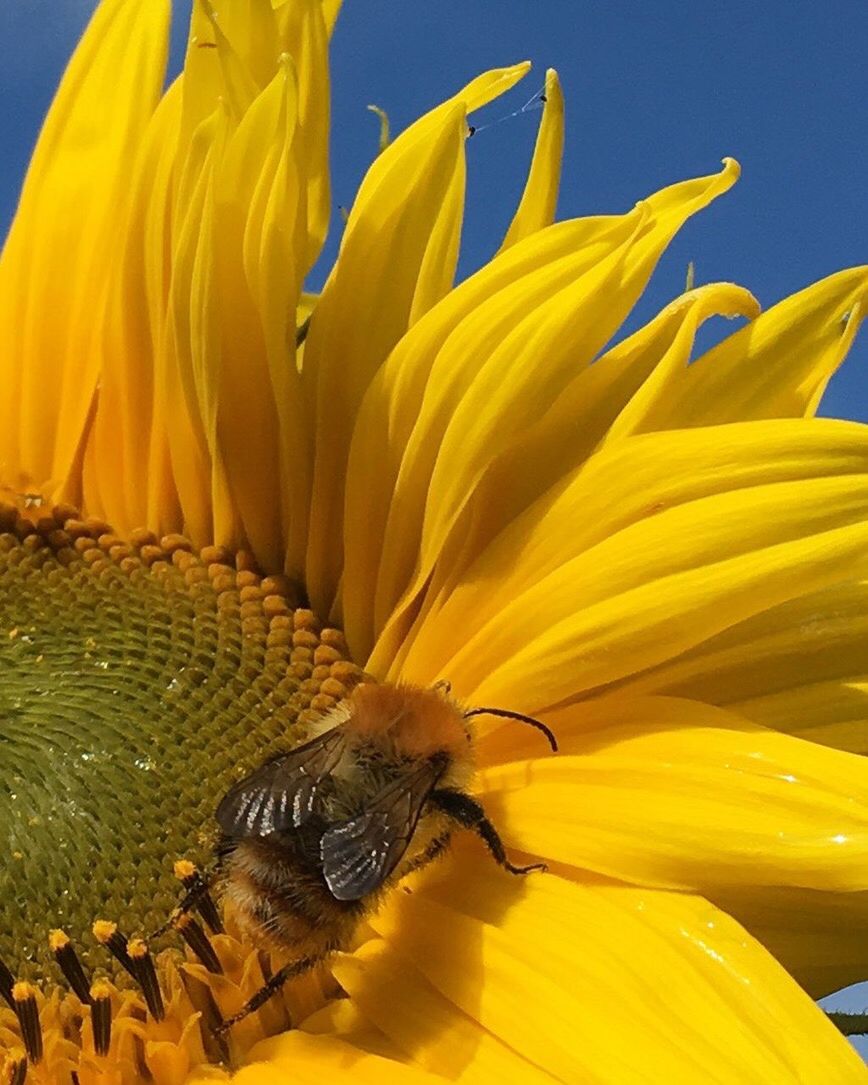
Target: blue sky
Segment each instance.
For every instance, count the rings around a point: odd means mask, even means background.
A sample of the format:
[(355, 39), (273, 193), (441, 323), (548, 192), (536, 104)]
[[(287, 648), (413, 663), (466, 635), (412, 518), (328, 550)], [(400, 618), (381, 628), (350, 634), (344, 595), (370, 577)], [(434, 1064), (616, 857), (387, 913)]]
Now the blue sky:
[[(688, 260), (694, 260), (698, 283), (728, 278), (750, 287), (764, 306), (840, 268), (868, 262), (868, 62), (868, 7), (863, 0), (840, 0), (834, 6), (803, 0), (777, 4), (730, 0), (724, 5), (683, 0), (544, 0), (347, 0), (334, 41), (334, 196), (336, 205), (348, 205), (376, 148), (377, 124), (364, 107), (372, 101), (387, 110), (397, 131), (483, 69), (529, 58), (536, 69), (517, 89), (482, 113), (480, 123), (505, 117), (540, 89), (546, 66), (558, 68), (566, 94), (568, 128), (560, 216), (620, 212), (665, 183), (716, 171), (724, 154), (738, 157), (745, 171), (737, 188), (688, 225), (666, 254), (632, 324), (646, 318), (682, 289)], [(93, 0), (8, 0), (0, 6), (0, 229), (6, 230), (32, 143), (70, 48), (94, 6)], [(468, 146), (470, 181), (461, 272), (477, 267), (496, 248), (521, 188), (539, 114), (531, 111), (479, 132)], [(823, 413), (868, 421), (868, 329), (828, 394)], [(175, 58), (179, 57), (186, 3), (180, 3)], [(334, 256), (335, 235), (326, 252)]]

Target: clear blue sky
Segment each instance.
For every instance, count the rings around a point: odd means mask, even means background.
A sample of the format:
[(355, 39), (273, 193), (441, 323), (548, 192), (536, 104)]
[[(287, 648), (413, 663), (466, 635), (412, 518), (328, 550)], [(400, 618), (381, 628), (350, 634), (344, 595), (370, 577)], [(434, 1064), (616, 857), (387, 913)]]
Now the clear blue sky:
[[(803, 0), (764, 4), (751, 0), (730, 0), (724, 5), (692, 0), (402, 0), (347, 0), (334, 41), (334, 203), (348, 205), (376, 148), (377, 123), (364, 107), (371, 101), (388, 110), (396, 131), (482, 70), (530, 58), (536, 69), (513, 93), (489, 108), (483, 119), (496, 119), (520, 107), (541, 85), (546, 66), (558, 68), (566, 92), (568, 130), (560, 216), (620, 212), (654, 189), (679, 179), (715, 171), (724, 154), (738, 157), (745, 171), (737, 188), (687, 226), (663, 261), (634, 321), (646, 318), (681, 290), (688, 260), (696, 264), (697, 283), (729, 278), (750, 287), (764, 306), (842, 267), (868, 262), (868, 59), (868, 6), (861, 0), (824, 4)], [(95, 5), (94, 0), (5, 0), (0, 7), (0, 230), (7, 228), (30, 149), (69, 50)], [(461, 271), (477, 267), (496, 246), (521, 188), (539, 113), (530, 112), (479, 133), (468, 146), (471, 174)], [(868, 328), (827, 396), (824, 413), (868, 421)], [(177, 3), (175, 63), (179, 61), (187, 3)], [(862, 1009), (868, 994), (850, 1004)]]

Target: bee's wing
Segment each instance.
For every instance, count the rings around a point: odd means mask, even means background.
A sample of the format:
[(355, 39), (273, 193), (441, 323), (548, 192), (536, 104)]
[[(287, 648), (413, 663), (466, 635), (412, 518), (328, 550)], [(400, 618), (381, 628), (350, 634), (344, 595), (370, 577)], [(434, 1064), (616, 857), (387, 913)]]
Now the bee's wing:
[(318, 788), (339, 761), (346, 745), (346, 730), (338, 725), (303, 745), (264, 764), (229, 790), (217, 807), (216, 818), (223, 832), (230, 836), (241, 838), (260, 837), (300, 826), (311, 813)]
[(339, 900), (357, 900), (379, 887), (395, 869), (408, 847), (425, 802), (443, 771), (443, 765), (427, 763), (385, 786), (362, 813), (327, 830), (321, 839), (320, 850), (324, 878), (332, 895)]

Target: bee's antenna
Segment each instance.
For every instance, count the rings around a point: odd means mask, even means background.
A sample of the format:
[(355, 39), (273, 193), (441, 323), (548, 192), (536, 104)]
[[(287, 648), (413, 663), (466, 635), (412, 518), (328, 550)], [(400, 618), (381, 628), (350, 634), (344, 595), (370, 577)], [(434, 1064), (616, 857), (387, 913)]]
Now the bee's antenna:
[(476, 715), (485, 714), (526, 723), (541, 731), (547, 738), (553, 752), (558, 752), (558, 744), (554, 733), (542, 722), (532, 717), (514, 711), (492, 708), (475, 708), (464, 713), (465, 718)]

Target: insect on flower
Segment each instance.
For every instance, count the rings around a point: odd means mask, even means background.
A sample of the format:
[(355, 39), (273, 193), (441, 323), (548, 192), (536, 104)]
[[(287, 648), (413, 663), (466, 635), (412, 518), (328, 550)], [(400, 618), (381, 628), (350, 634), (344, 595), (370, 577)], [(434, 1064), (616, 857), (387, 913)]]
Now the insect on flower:
[[(473, 715), (490, 714), (527, 723), (542, 731), (556, 752), (556, 738), (543, 723), (519, 713), (485, 707), (462, 711), (443, 682), (431, 689), (362, 683), (315, 725), (317, 733), (306, 744), (272, 758), (229, 790), (215, 813), (223, 835), (218, 848), (218, 874), (223, 896), (255, 943), (290, 954), (292, 959), (236, 1015), (223, 1023), (224, 1030), (263, 1004), (285, 981), (314, 967), (329, 954), (348, 947), (357, 924), (403, 876), (427, 864), (445, 850), (455, 828), (470, 829), (482, 838), (497, 863), (514, 875), (545, 869), (544, 864), (513, 865), (482, 806), (466, 792), (473, 774)], [(181, 907), (193, 906), (195, 890)]]

